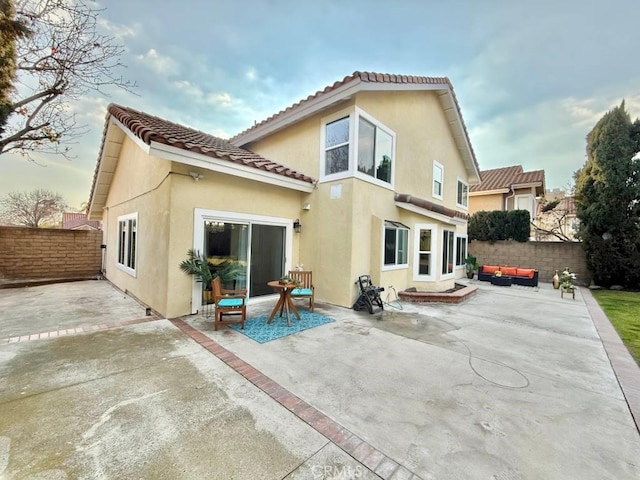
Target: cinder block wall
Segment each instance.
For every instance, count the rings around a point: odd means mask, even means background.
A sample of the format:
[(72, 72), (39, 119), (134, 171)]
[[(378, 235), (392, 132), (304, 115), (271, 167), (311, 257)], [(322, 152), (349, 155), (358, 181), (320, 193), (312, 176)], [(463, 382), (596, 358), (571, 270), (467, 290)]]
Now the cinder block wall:
[(503, 266), (518, 266), (524, 268), (534, 268), (539, 270), (539, 282), (551, 282), (555, 271), (557, 269), (559, 274), (567, 267), (577, 275), (577, 285), (590, 285), (591, 277), (586, 267), (586, 256), (581, 244), (577, 242), (528, 242), (500, 241), (492, 243), (473, 240), (469, 245), (469, 253), (477, 257), (477, 261), (481, 265), (485, 264)]
[(102, 231), (50, 229), (19, 227), (0, 227), (0, 287), (40, 283), (46, 283), (74, 279), (94, 279), (99, 277), (102, 264), (102, 253), (101, 249)]

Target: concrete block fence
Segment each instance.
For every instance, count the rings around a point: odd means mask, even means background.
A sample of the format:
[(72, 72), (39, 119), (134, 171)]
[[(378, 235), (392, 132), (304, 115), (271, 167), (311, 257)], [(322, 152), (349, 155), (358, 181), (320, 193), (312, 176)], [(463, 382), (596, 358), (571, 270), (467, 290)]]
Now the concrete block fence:
[(581, 244), (577, 242), (540, 242), (532, 241), (528, 242), (500, 241), (493, 243), (475, 240), (469, 243), (469, 253), (477, 257), (477, 261), (481, 265), (485, 264), (503, 266), (515, 266), (523, 268), (536, 268), (539, 272), (539, 281), (551, 283), (555, 270), (560, 274), (564, 268), (569, 267), (571, 272), (577, 273), (577, 285), (590, 285), (591, 277), (586, 267), (586, 256)]
[(102, 265), (102, 231), (50, 229), (19, 227), (0, 227), (0, 288), (7, 287), (59, 282), (59, 281), (78, 280), (99, 278)]

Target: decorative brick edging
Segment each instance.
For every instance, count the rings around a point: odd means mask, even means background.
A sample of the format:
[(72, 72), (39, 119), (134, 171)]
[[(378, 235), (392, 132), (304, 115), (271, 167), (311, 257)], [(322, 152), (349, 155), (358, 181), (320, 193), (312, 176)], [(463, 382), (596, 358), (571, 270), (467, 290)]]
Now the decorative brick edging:
[(149, 316), (133, 320), (117, 322), (113, 322), (96, 325), (90, 325), (74, 328), (57, 330), (12, 337), (0, 338), (0, 345), (14, 343), (19, 343), (36, 340), (83, 334), (136, 324), (144, 323), (162, 319), (162, 317), (153, 316)]
[(640, 433), (640, 368), (629, 352), (606, 315), (591, 293), (590, 289), (581, 289), (587, 308), (599, 335), (632, 415), (639, 433)]
[(359, 437), (312, 406), (308, 404), (231, 352), (195, 328), (189, 325), (179, 318), (168, 319), (178, 328), (198, 343), (280, 404), (327, 438), (353, 458), (364, 465), (383, 479), (394, 480), (420, 480), (420, 477), (384, 454)]

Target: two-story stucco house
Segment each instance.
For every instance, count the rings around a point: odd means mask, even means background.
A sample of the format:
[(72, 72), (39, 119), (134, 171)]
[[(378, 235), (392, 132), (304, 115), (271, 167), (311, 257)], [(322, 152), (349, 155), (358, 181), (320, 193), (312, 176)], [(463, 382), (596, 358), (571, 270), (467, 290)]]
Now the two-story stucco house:
[(488, 211), (499, 210), (503, 211), (520, 210), (529, 210), (531, 220), (536, 218), (538, 199), (544, 195), (545, 189), (545, 170), (538, 170), (525, 172), (520, 165), (512, 166), (481, 171), (481, 183), (471, 186), (469, 193), (469, 214), (471, 215), (479, 211)]
[(201, 287), (177, 268), (190, 247), (205, 253), (213, 264), (225, 259), (240, 262), (245, 272), (236, 285), (247, 288), (251, 299), (269, 298), (274, 294), (266, 284), (299, 265), (313, 272), (316, 300), (350, 308), (358, 294), (355, 283), (359, 275), (370, 274), (377, 285), (437, 292), (452, 287), (456, 278), (462, 276), (466, 254), (469, 187), (480, 182), (479, 168), (449, 79), (356, 72), (226, 141), (117, 104), (109, 106), (91, 193), (89, 218), (102, 220), (106, 247), (104, 270), (107, 278), (168, 318), (197, 312), (201, 303)]

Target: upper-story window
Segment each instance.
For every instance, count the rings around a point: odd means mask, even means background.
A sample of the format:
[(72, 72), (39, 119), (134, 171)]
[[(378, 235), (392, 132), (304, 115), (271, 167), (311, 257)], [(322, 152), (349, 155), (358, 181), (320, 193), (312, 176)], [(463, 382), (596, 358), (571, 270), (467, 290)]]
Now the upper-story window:
[(443, 200), (443, 189), (444, 169), (443, 165), (436, 161), (433, 161), (433, 179), (432, 196), (439, 199)]
[(394, 167), (395, 133), (357, 107), (323, 120), (322, 127), (322, 164), (321, 179), (329, 181), (352, 176), (390, 188), (393, 181)]
[(534, 209), (535, 201), (533, 195), (527, 194), (523, 195), (515, 195), (515, 210), (525, 210), (529, 211), (530, 215), (530, 219), (535, 219), (535, 207)]
[(325, 175), (348, 171), (349, 167), (349, 116), (326, 124), (325, 129)]
[(457, 192), (457, 206), (465, 208), (468, 208), (468, 184), (459, 178), (458, 177)]

